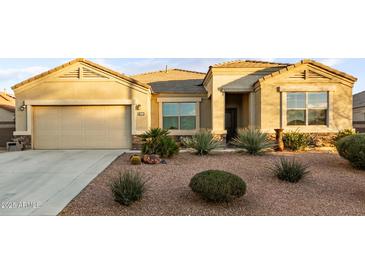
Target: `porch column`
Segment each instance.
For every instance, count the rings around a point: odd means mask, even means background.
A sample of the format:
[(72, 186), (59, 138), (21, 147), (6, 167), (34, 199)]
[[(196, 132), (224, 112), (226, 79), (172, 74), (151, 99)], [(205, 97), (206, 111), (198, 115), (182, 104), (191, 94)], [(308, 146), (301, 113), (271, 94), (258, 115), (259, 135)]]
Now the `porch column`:
[(211, 103), (212, 104), (211, 108), (212, 116), (212, 133), (215, 134), (226, 134), (225, 125), (225, 93), (219, 90), (214, 90), (212, 94)]
[(256, 111), (255, 104), (256, 104), (255, 99), (255, 92), (250, 92), (249, 95), (249, 128), (256, 128), (256, 117), (255, 109)]

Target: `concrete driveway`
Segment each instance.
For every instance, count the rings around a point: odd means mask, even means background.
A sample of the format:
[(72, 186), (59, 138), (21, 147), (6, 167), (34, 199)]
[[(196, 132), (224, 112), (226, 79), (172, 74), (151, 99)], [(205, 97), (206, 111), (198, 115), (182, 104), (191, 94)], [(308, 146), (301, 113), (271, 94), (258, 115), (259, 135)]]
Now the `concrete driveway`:
[(49, 150), (30, 150), (21, 152), (10, 152), (0, 153), (0, 215), (56, 215), (95, 177), (102, 171), (116, 158), (124, 152), (121, 150), (69, 150), (65, 151)]

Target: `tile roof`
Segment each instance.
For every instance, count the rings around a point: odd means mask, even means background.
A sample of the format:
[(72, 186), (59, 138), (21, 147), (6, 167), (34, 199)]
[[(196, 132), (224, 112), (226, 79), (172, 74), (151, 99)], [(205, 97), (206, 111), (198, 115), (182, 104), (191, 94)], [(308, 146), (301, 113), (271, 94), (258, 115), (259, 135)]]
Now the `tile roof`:
[(0, 104), (0, 108), (11, 112), (15, 112), (15, 107), (14, 105)]
[(205, 93), (206, 91), (202, 85), (202, 81), (205, 77), (205, 73), (187, 70), (173, 68), (171, 69), (149, 72), (131, 76), (132, 77), (151, 86), (153, 91), (157, 93), (196, 93)]
[[(209, 67), (209, 69), (203, 81), (204, 83), (210, 73), (213, 67), (215, 70), (216, 68), (220, 69), (221, 68), (263, 68), (263, 70), (259, 73), (264, 74), (268, 74), (272, 72), (272, 69), (276, 71), (291, 65), (292, 64), (286, 63), (280, 63), (263, 61), (251, 60), (236, 60), (232, 61), (229, 61), (215, 64)], [(264, 69), (268, 69), (268, 71), (264, 71)]]
[(257, 68), (278, 67), (285, 67), (292, 64), (287, 63), (267, 62), (267, 61), (247, 60), (233, 60), (235, 61), (231, 61), (215, 64), (210, 67), (217, 68)]
[(4, 91), (5, 92), (0, 92), (0, 108), (13, 112), (15, 111), (15, 97), (12, 97), (14, 96), (8, 94)]
[(86, 59), (82, 58), (76, 58), (76, 59), (56, 67), (52, 69), (32, 77), (17, 84), (11, 87), (14, 89), (41, 78), (45, 76), (60, 70), (75, 63), (80, 62), (84, 63), (93, 67), (95, 67), (103, 71), (111, 74), (115, 76), (123, 79), (134, 84), (136, 84), (144, 87), (149, 89), (150, 87), (149, 86), (126, 75), (115, 71), (95, 63)]

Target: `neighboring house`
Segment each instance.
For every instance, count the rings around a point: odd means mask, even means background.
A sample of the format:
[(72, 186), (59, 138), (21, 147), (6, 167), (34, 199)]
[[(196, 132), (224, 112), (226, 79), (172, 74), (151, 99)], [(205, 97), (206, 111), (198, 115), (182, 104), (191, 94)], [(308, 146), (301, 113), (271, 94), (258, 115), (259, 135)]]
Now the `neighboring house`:
[(365, 91), (363, 91), (354, 95), (353, 96), (353, 126), (357, 131), (361, 132), (365, 132)]
[(191, 135), (203, 128), (210, 129), (215, 134), (227, 139), (232, 138), (238, 128), (250, 127), (273, 133), (275, 129), (294, 130), (298, 128), (304, 132), (328, 135), (352, 127), (352, 87), (357, 78), (311, 60), (304, 60), (295, 64), (288, 64), (254, 61), (240, 61), (228, 62), (211, 66), (207, 73), (203, 73), (178, 69), (171, 69), (141, 74), (130, 77), (114, 71), (84, 59), (76, 59), (70, 62), (22, 82), (12, 87), (16, 96), (16, 135), (26, 137), (30, 146), (36, 149), (128, 148), (137, 147), (139, 140), (138, 135), (152, 127), (161, 127), (169, 129), (172, 135), (179, 136)]
[(6, 146), (6, 142), (10, 141), (13, 137), (13, 133), (15, 129), (15, 119), (14, 121), (15, 115), (15, 98), (4, 91), (0, 93), (0, 147), (4, 147)]

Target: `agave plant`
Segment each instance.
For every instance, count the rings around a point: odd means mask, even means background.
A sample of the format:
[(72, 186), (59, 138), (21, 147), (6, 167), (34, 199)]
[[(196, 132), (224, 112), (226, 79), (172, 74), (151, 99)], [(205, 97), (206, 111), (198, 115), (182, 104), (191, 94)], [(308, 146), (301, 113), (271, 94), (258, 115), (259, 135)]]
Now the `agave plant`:
[(116, 178), (112, 181), (110, 185), (113, 197), (115, 201), (124, 205), (128, 206), (134, 202), (141, 199), (146, 189), (145, 185), (147, 181), (146, 179), (142, 177), (139, 173), (131, 171), (126, 171), (125, 173), (121, 174)]
[(194, 149), (198, 155), (206, 155), (210, 153), (213, 149), (215, 149), (220, 146), (221, 142), (215, 139), (212, 133), (208, 131), (201, 131), (192, 136), (192, 138), (187, 138), (183, 140), (183, 142), (186, 147)]
[(281, 158), (279, 162), (275, 163), (271, 169), (273, 172), (280, 180), (295, 183), (297, 182), (304, 177), (309, 173), (308, 166), (303, 164), (302, 163), (295, 160), (294, 158), (291, 160), (285, 158)]
[(245, 129), (240, 131), (239, 131), (236, 137), (232, 140), (231, 144), (235, 146), (252, 155), (258, 155), (262, 154), (267, 150), (274, 147), (275, 145), (274, 141), (269, 140), (269, 138), (268, 134), (264, 133), (259, 130), (253, 129)]

